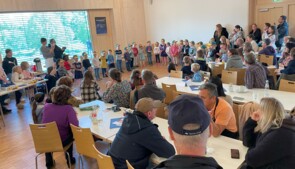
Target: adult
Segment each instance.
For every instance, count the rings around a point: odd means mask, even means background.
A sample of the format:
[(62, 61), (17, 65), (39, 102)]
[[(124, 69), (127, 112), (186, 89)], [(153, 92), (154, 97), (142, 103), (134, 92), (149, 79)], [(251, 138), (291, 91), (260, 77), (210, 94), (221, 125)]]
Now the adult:
[(174, 144), (177, 152), (177, 155), (171, 157), (158, 165), (153, 169), (178, 169), (182, 168), (193, 169), (222, 169), (222, 167), (216, 162), (214, 158), (210, 157), (206, 157), (206, 151), (207, 143), (208, 139), (211, 134), (210, 125), (210, 117), (206, 108), (204, 104), (200, 98), (196, 96), (186, 95), (181, 95), (174, 100), (168, 107), (169, 113), (168, 123), (169, 125), (168, 129), (170, 137)]
[(289, 26), (286, 20), (287, 20), (287, 17), (283, 15), (281, 16), (280, 16), (278, 20), (279, 24), (277, 27), (278, 35), (277, 42), (276, 40), (275, 45), (278, 46), (276, 47), (280, 49), (282, 46), (283, 42), (283, 38), (289, 34), (289, 30), (288, 32)]
[[(64, 85), (57, 87), (53, 90), (52, 103), (49, 103), (45, 104), (44, 109), (42, 123), (45, 123), (56, 122), (59, 132), (63, 146), (66, 146), (73, 142), (73, 136), (71, 132), (70, 123), (76, 126), (80, 125), (75, 111), (71, 105), (68, 105), (68, 100), (71, 96), (71, 89), (68, 87)], [(45, 153), (46, 157), (46, 167), (49, 168), (53, 167), (54, 163), (52, 155), (52, 153)], [(67, 154), (66, 156), (68, 166), (69, 164), (69, 160), (70, 160), (72, 164), (75, 164), (75, 159), (73, 156), (73, 145), (71, 145), (69, 149), (66, 151), (70, 154), (70, 159), (68, 159)]]
[(270, 26), (271, 28), (271, 24), (269, 23), (265, 23), (264, 26), (262, 36), (262, 42), (265, 38), (266, 37), (267, 37), (269, 33), (268, 32)]
[(111, 81), (108, 81), (106, 84), (107, 91), (103, 94), (103, 101), (107, 102), (108, 103), (112, 102), (116, 105), (120, 107), (124, 107), (128, 108), (129, 106), (129, 97), (131, 90), (131, 86), (129, 82), (125, 80), (123, 82), (122, 80), (122, 76), (121, 72), (117, 69), (115, 68), (113, 68), (109, 70), (109, 75), (111, 79)]
[(254, 25), (253, 23), (251, 27), (252, 29), (249, 34), (254, 36), (253, 41), (254, 39), (257, 44), (261, 41), (262, 37), (261, 30), (256, 26), (258, 25), (254, 23)]
[(276, 30), (275, 26), (270, 26), (268, 29), (268, 34), (264, 34), (263, 40), (264, 39), (270, 39), (271, 43), (271, 44), (275, 50), (276, 47), (275, 43), (276, 41), (276, 39), (275, 28)]
[(50, 44), (47, 46), (50, 48), (54, 48), (54, 55), (53, 60), (56, 64), (58, 60), (62, 59), (63, 54), (66, 48), (67, 47), (64, 47), (60, 48), (60, 47), (56, 45), (56, 43), (55, 39), (50, 39)]
[(237, 47), (238, 52), (243, 53), (243, 49), (244, 45), (245, 42), (244, 42), (243, 38), (238, 38), (235, 43), (236, 49)]
[(255, 38), (253, 34), (249, 34), (246, 38), (246, 42), (247, 42), (251, 43), (252, 49), (253, 47), (254, 52), (258, 52), (259, 47), (258, 46), (255, 40)]
[(135, 111), (132, 113), (127, 113), (124, 119), (121, 127), (114, 140), (108, 153), (111, 156), (116, 169), (127, 169), (126, 160), (128, 160), (134, 168), (143, 169), (147, 167), (149, 162), (150, 155), (154, 153), (158, 156), (167, 158), (175, 154), (174, 148), (161, 134), (158, 129), (158, 126), (152, 123), (151, 120), (155, 118), (157, 110), (161, 105), (161, 101), (155, 101), (150, 98), (141, 98), (135, 106)]
[(225, 36), (227, 39), (229, 34), (228, 33), (228, 32), (224, 26), (223, 28), (221, 24), (217, 24), (216, 27), (216, 29), (213, 36), (214, 40), (219, 48), (220, 40), (220, 38), (223, 36)]
[(231, 43), (232, 47), (234, 47), (234, 45), (237, 39), (240, 38), (245, 39), (243, 30), (241, 26), (240, 25), (236, 25), (232, 33), (230, 34), (229, 39)]
[(267, 78), (267, 74), (265, 69), (260, 63), (256, 63), (256, 58), (254, 54), (252, 53), (248, 53), (250, 54), (245, 55), (245, 61), (247, 68), (245, 74), (245, 85), (248, 89), (257, 88), (264, 88)]
[(238, 138), (238, 133), (235, 115), (231, 106), (228, 102), (223, 99), (218, 98), (217, 88), (215, 84), (211, 83), (204, 83), (200, 88), (199, 96), (203, 101), (211, 117), (212, 133), (213, 137), (217, 137), (220, 135), (226, 136), (234, 139)]
[(218, 98), (224, 99), (226, 101), (232, 106), (233, 106), (233, 101), (230, 95), (226, 95), (224, 91), (223, 84), (221, 80), (218, 76), (214, 76), (216, 77), (212, 77), (209, 79), (209, 83), (211, 83), (215, 84), (217, 88)]
[(142, 98), (147, 97), (151, 98), (155, 100), (158, 100), (163, 101), (166, 95), (165, 93), (162, 89), (158, 88), (156, 84), (155, 83), (155, 78), (153, 72), (150, 72), (152, 71), (146, 69), (142, 71), (142, 80), (144, 85), (143, 86), (141, 89), (135, 91), (134, 96), (135, 103)]
[(189, 43), (187, 39), (185, 39), (184, 42), (183, 49), (182, 47), (183, 56), (189, 56), (189, 50), (190, 48)]
[(286, 68), (280, 71), (280, 72), (288, 75), (295, 74), (295, 48), (293, 48), (290, 53), (291, 60), (289, 62)]
[(237, 49), (229, 49), (227, 53), (229, 58), (227, 62), (226, 67), (225, 69), (228, 70), (231, 68), (243, 68), (243, 62), (242, 58), (238, 55), (238, 53)]
[(264, 39), (262, 43), (263, 50), (262, 48), (261, 52), (260, 50), (258, 54), (261, 54), (273, 56), (273, 65), (276, 65), (277, 61), (276, 56), (276, 51), (271, 44), (271, 40), (269, 39)]
[(286, 44), (283, 55), (278, 62), (280, 63), (280, 66), (287, 67), (287, 64), (288, 66), (290, 60), (292, 59), (290, 55), (290, 51), (295, 47), (295, 43), (292, 43), (290, 42)]
[(12, 72), (12, 68), (17, 65), (17, 59), (11, 56), (13, 55), (13, 54), (11, 49), (6, 49), (5, 51), (6, 55), (2, 63), (2, 66), (6, 74), (9, 79), (10, 80), (11, 80)]
[(295, 120), (292, 115), (285, 118), (285, 111), (283, 106), (280, 101), (274, 98), (262, 98), (260, 104), (260, 109), (254, 113), (250, 114), (250, 118), (246, 122), (243, 129), (243, 144), (249, 148), (245, 158), (246, 165), (248, 166), (244, 168), (256, 168), (263, 169), (276, 168), (280, 168), (289, 169), (294, 168), (295, 164), (295, 146), (294, 142), (295, 136)]
[(45, 38), (41, 38), (41, 42), (42, 46), (41, 46), (40, 50), (45, 60), (46, 69), (47, 68), (53, 66), (54, 66), (54, 62), (53, 60), (54, 54), (54, 50), (55, 46), (54, 45), (49, 48), (47, 45), (47, 39)]
[(251, 53), (254, 53), (254, 50), (250, 42), (245, 42), (243, 47), (243, 51), (244, 55)]

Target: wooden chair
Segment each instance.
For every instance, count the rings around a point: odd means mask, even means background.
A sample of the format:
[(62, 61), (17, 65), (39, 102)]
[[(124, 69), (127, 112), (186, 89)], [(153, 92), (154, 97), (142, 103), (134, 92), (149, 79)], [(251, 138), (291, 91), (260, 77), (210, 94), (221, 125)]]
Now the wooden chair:
[(157, 108), (157, 111), (156, 116), (160, 118), (167, 119), (168, 117), (168, 116), (166, 112), (166, 107), (167, 105), (166, 104), (162, 103), (161, 107)]
[(222, 74), (222, 70), (224, 70), (224, 64), (217, 65), (215, 64), (212, 68), (212, 76), (217, 76)]
[(245, 75), (246, 69), (244, 68), (231, 68), (228, 70), (233, 71), (237, 71), (238, 73), (237, 77), (238, 77), (237, 81), (237, 85), (245, 85)]
[(277, 74), (275, 72), (276, 68), (268, 68), (269, 72), (269, 76), (272, 76), (274, 81), (274, 84), (276, 84), (277, 80)]
[(222, 73), (222, 79), (221, 79), (223, 83), (227, 84), (231, 84), (236, 85), (238, 84), (238, 73), (237, 71), (233, 71), (223, 70)]
[[(57, 122), (50, 122), (52, 123), (40, 124), (30, 124), (30, 128), (32, 135), (34, 143), (36, 153), (38, 153), (35, 158), (36, 169), (38, 168), (38, 157), (39, 155), (44, 153), (63, 152), (67, 154), (69, 160), (70, 160), (70, 156), (68, 152), (66, 151), (71, 147), (72, 143), (64, 147), (63, 146), (56, 123)], [(69, 161), (69, 168), (71, 168), (71, 161)]]
[(281, 79), (280, 82), (279, 89), (280, 91), (295, 92), (295, 81), (290, 81), (283, 79)]
[(182, 94), (183, 93), (181, 93), (177, 91), (172, 91), (173, 96), (173, 100), (174, 100), (179, 96)]
[(128, 169), (134, 169), (134, 167), (130, 164), (128, 160), (126, 160), (126, 162)]
[(111, 157), (100, 152), (99, 152), (95, 146), (94, 144), (93, 147), (96, 153), (97, 164), (98, 164), (99, 169), (115, 169), (113, 162)]
[(211, 75), (211, 73), (209, 72), (204, 71), (200, 71), (204, 78), (209, 79), (210, 79)]
[(265, 55), (261, 54), (259, 55), (258, 56), (258, 61), (261, 63), (266, 63), (268, 65), (273, 65), (273, 60), (274, 56), (269, 55)]
[(171, 101), (173, 101), (173, 93), (171, 92), (176, 91), (177, 91), (176, 86), (177, 85), (170, 85), (162, 83), (162, 88), (166, 94), (166, 96), (164, 100), (165, 105), (166, 104), (170, 104)]
[(135, 89), (131, 91), (130, 94), (129, 105), (130, 109), (134, 110), (135, 106), (134, 93), (135, 93), (136, 89)]
[(178, 78), (182, 78), (183, 76), (183, 72), (181, 71), (177, 71), (171, 70), (170, 75), (170, 77)]
[(96, 152), (93, 148), (93, 145), (95, 145), (95, 147), (99, 149), (99, 151), (105, 154), (107, 154), (108, 149), (110, 144), (106, 142), (100, 141), (94, 142), (94, 140), (91, 132), (89, 128), (82, 128), (75, 126), (71, 124), (71, 128), (75, 141), (77, 153), (79, 154), (79, 158), (78, 165), (80, 169), (80, 160), (82, 164), (82, 169), (83, 167), (83, 161), (81, 155), (83, 155), (92, 158), (96, 158), (97, 153)]

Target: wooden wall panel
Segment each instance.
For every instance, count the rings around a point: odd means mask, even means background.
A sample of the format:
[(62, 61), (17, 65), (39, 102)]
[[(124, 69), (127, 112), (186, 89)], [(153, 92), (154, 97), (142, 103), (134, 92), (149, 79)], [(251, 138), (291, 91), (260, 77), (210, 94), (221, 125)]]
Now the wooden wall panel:
[(257, 25), (261, 28), (265, 27), (264, 26), (264, 23), (268, 22), (273, 25), (274, 25), (274, 23), (278, 24), (278, 19), (282, 14), (283, 16), (283, 9), (282, 7), (280, 8), (274, 8), (268, 9), (268, 11), (263, 12), (257, 11), (257, 18), (258, 16)]
[(295, 4), (291, 5), (289, 5), (289, 15), (288, 13), (289, 19), (288, 19), (289, 21), (289, 34), (294, 37), (295, 37)]

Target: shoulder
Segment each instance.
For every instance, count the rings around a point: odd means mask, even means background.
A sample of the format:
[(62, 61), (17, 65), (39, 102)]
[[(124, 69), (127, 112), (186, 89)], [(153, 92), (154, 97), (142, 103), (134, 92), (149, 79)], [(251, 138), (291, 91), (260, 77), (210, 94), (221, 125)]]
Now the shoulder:
[(220, 113), (233, 113), (233, 110), (230, 104), (224, 99), (217, 99), (219, 100), (217, 108), (217, 111), (218, 109)]

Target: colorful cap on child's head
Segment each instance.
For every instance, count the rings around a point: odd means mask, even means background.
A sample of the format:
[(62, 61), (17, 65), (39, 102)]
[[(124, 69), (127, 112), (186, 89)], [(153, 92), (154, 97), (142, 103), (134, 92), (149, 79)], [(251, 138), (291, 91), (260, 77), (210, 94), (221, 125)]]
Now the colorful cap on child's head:
[(206, 49), (208, 47), (206, 45), (202, 45), (201, 47), (202, 49)]
[(212, 44), (210, 45), (216, 45), (216, 42), (214, 41), (210, 43)]

